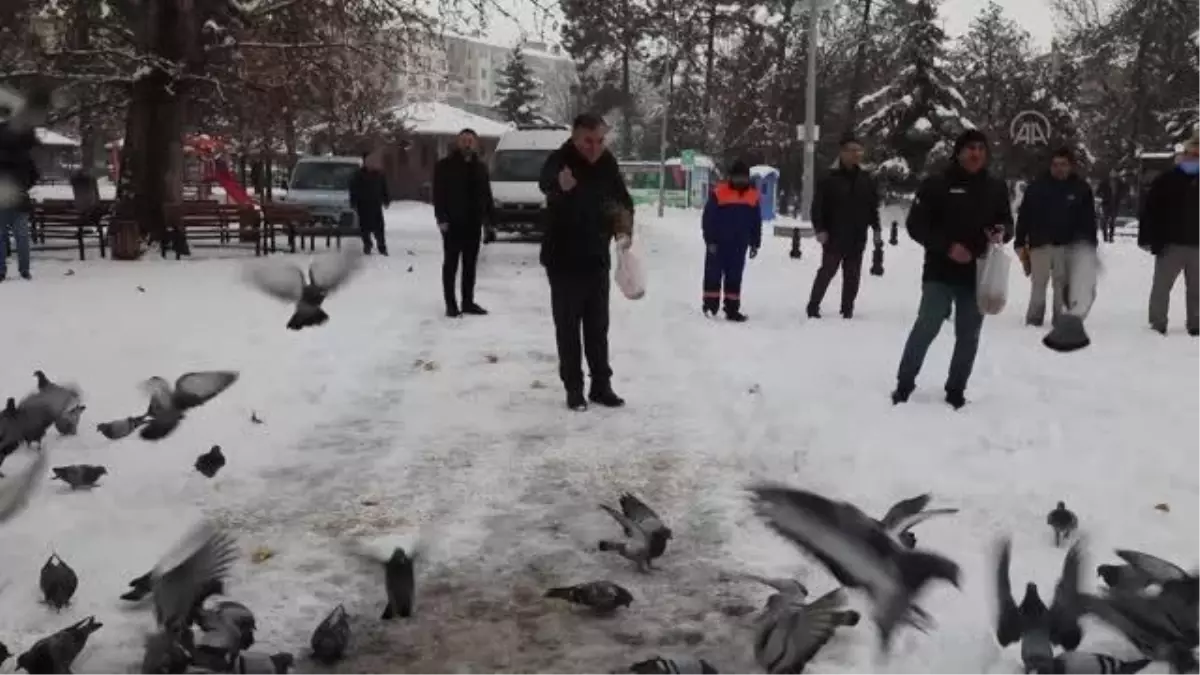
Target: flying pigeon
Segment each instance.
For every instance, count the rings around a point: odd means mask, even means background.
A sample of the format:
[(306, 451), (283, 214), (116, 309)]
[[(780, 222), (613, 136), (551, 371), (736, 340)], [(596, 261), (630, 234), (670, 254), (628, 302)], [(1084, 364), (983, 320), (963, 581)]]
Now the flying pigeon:
[(1003, 537), (997, 546), (996, 561), (996, 588), (998, 603), (996, 638), (1002, 648), (1020, 641), (1023, 662), (1029, 671), (1049, 672), (1054, 658), (1053, 646), (1057, 645), (1070, 652), (1077, 648), (1082, 638), (1079, 622), (1080, 613), (1079, 572), (1081, 554), (1079, 542), (1072, 546), (1065, 557), (1061, 576), (1056, 586), (1051, 607), (1047, 608), (1040, 596), (1036, 583), (1028, 583), (1023, 600), (1019, 606), (1014, 602), (1010, 580), (1011, 540)]
[(46, 603), (55, 609), (60, 610), (68, 605), (78, 586), (79, 580), (74, 570), (63, 561), (55, 552), (48, 559), (42, 568), (40, 574), (39, 585)]
[(342, 287), (362, 266), (363, 254), (355, 249), (347, 249), (341, 252), (315, 257), (306, 272), (293, 263), (272, 258), (249, 265), (245, 271), (245, 280), (254, 287), (278, 299), (295, 304), (295, 310), (287, 325), (289, 330), (300, 330), (306, 327), (323, 325), (330, 318), (322, 307), (327, 296)]
[(1098, 572), (1108, 586), (1124, 590), (1139, 591), (1152, 584), (1158, 584), (1163, 592), (1174, 593), (1193, 598), (1197, 597), (1198, 581), (1196, 572), (1189, 573), (1179, 566), (1150, 554), (1132, 550), (1121, 549), (1116, 551), (1118, 556), (1126, 561), (1126, 565), (1098, 565)]
[(750, 488), (757, 513), (773, 530), (818, 559), (839, 582), (848, 587), (862, 589), (873, 601), (873, 617), (879, 627), (881, 650), (889, 650), (891, 636), (899, 621), (914, 623), (914, 618), (925, 616), (913, 603), (913, 598), (932, 579), (943, 579), (958, 588), (960, 569), (954, 562), (937, 554), (906, 549), (874, 520), (849, 503), (833, 501), (811, 492), (775, 485), (763, 484)]
[(793, 597), (797, 599), (802, 600), (808, 596), (809, 592), (806, 586), (797, 580), (789, 578), (771, 578), (750, 574), (742, 574), (743, 577), (773, 588), (777, 594), (781, 594), (787, 597)]
[(882, 528), (906, 547), (911, 549), (916, 547), (916, 538), (910, 529), (931, 517), (938, 515), (952, 515), (958, 513), (958, 508), (944, 508), (925, 510), (932, 496), (929, 492), (915, 497), (899, 501), (890, 508), (879, 521)]
[(81, 488), (94, 488), (98, 479), (108, 473), (104, 466), (94, 465), (69, 465), (60, 467), (54, 467), (52, 479), (58, 479), (66, 483), (74, 490)]
[(629, 493), (624, 493), (619, 497), (620, 511), (602, 503), (600, 507), (617, 521), (627, 538), (626, 542), (600, 541), (597, 548), (602, 551), (613, 551), (637, 564), (639, 571), (645, 572), (652, 569), (651, 561), (663, 554), (668, 540), (672, 538), (672, 531), (664, 525), (658, 515), (644, 503)]
[[(202, 371), (186, 373), (177, 379), (173, 388), (165, 379), (155, 376), (143, 382), (142, 388), (151, 397), (147, 412), (140, 418), (126, 419), (135, 427), (144, 425), (140, 433), (143, 440), (160, 440), (173, 432), (185, 416), (186, 411), (204, 404), (231, 386), (240, 377), (237, 371)], [(119, 420), (108, 424), (119, 424)]]
[(755, 640), (755, 656), (758, 663), (767, 673), (800, 673), (824, 645), (828, 643), (839, 626), (856, 626), (860, 618), (856, 611), (844, 609), (846, 601), (843, 589), (837, 588), (807, 606), (798, 599), (778, 594), (772, 596), (765, 611), (758, 621)]
[(703, 659), (691, 657), (682, 657), (666, 658), (657, 656), (650, 659), (635, 663), (628, 668), (628, 673), (658, 675), (675, 674), (702, 675), (718, 673), (717, 669)]
[(1078, 518), (1073, 512), (1066, 508), (1064, 501), (1059, 501), (1054, 509), (1049, 512), (1045, 522), (1051, 527), (1054, 533), (1055, 546), (1060, 546), (1070, 538), (1078, 527)]
[(327, 665), (339, 661), (343, 658), (350, 639), (350, 625), (344, 606), (339, 604), (322, 621), (317, 627), (311, 637), (310, 644), (314, 660)]
[(50, 675), (60, 673), (70, 673), (72, 664), (84, 648), (91, 634), (103, 626), (93, 615), (38, 641), (27, 651), (17, 658), (17, 667), (24, 670), (31, 675)]
[(571, 603), (588, 607), (600, 613), (611, 613), (621, 607), (630, 605), (634, 598), (629, 591), (615, 583), (605, 580), (598, 580), (579, 584), (567, 587), (552, 588), (546, 591), (545, 597), (562, 599)]

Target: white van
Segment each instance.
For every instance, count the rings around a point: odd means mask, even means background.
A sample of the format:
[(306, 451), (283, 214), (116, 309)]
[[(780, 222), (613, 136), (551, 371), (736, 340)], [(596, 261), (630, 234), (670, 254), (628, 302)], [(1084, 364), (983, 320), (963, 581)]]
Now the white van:
[(343, 222), (353, 223), (354, 213), (350, 206), (349, 191), (350, 182), (363, 163), (361, 158), (345, 156), (306, 156), (298, 159), (293, 171), (286, 195), (281, 201), (308, 207), (316, 220), (336, 224)]
[[(541, 169), (549, 155), (565, 143), (570, 137), (570, 128), (560, 125), (523, 125), (504, 134), (498, 142), (490, 162), (490, 180), (495, 209), (495, 231), (527, 234), (539, 232), (542, 226), (542, 213), (546, 201), (538, 185)], [(488, 232), (489, 240), (494, 238), (494, 232)]]

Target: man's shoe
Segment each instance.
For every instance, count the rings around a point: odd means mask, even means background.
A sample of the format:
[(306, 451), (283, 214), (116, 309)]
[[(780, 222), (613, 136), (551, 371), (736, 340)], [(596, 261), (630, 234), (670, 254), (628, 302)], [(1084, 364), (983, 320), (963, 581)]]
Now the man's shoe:
[(461, 317), (462, 313), (456, 305), (448, 305), (446, 308), (446, 316), (449, 318), (456, 318)]
[(956, 410), (959, 410), (965, 406), (967, 402), (963, 391), (959, 390), (947, 390), (946, 392), (945, 401)]
[(1167, 326), (1164, 324), (1159, 324), (1151, 323), (1150, 328), (1160, 334), (1165, 336), (1167, 333)]
[(745, 322), (748, 320), (748, 316), (742, 313), (738, 310), (726, 310), (725, 315), (727, 320), (733, 322)]
[(806, 306), (806, 314), (808, 318), (816, 319), (820, 319), (821, 315), (818, 307), (810, 304), (811, 305)]
[(32, 278), (31, 273), (27, 271), (20, 273), (20, 277), (25, 280), (31, 280)]
[(473, 302), (465, 302), (462, 307), (462, 313), (470, 315), (482, 316), (488, 314), (487, 310)]
[(891, 395), (891, 399), (894, 405), (907, 402), (915, 388), (915, 385), (898, 385)]
[(1194, 337), (1196, 336), (1200, 336), (1200, 328), (1194, 327), (1188, 327), (1187, 331), (1189, 335)]
[(384, 247), (380, 247), (378, 250), (379, 254), (386, 257), (389, 256), (388, 250)]
[(1029, 318), (1027, 317), (1025, 321), (1025, 326), (1038, 327), (1042, 327), (1044, 323), (1044, 320), (1039, 318)]
[(594, 386), (589, 393), (589, 400), (600, 405), (611, 408), (617, 408), (625, 405), (625, 400), (617, 395), (610, 387), (606, 386), (598, 387)]
[(580, 411), (586, 411), (588, 407), (587, 401), (584, 397), (582, 391), (568, 391), (566, 399), (566, 404), (568, 409), (579, 412)]
[(853, 308), (843, 308), (840, 313), (843, 319), (849, 319), (853, 318)]

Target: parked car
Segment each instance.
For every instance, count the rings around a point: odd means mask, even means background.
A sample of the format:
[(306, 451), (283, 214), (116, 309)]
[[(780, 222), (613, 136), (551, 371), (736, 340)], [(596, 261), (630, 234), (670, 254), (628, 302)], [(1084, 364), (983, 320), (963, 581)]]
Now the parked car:
[(501, 136), (491, 159), (490, 177), (495, 209), (495, 225), (486, 233), (487, 241), (495, 240), (495, 232), (526, 234), (540, 234), (543, 227), (543, 215), (545, 199), (538, 185), (541, 169), (549, 155), (570, 138), (570, 130), (564, 125), (523, 125)]
[(345, 222), (354, 222), (355, 215), (350, 205), (349, 192), (350, 183), (355, 173), (362, 165), (362, 158), (342, 156), (308, 156), (299, 158), (294, 168), (285, 195), (280, 196), (279, 200), (288, 203), (306, 206), (317, 220), (335, 225)]

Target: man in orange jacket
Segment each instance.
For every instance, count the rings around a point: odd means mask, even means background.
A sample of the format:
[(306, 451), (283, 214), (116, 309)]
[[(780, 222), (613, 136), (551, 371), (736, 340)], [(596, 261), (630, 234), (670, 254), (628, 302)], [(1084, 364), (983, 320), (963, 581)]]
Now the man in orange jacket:
[(702, 217), (702, 227), (706, 251), (703, 287), (703, 311), (706, 316), (715, 316), (723, 298), (726, 318), (731, 321), (744, 322), (748, 317), (741, 312), (741, 283), (747, 256), (755, 258), (761, 244), (762, 228), (759, 191), (751, 184), (749, 167), (743, 162), (738, 160), (730, 167), (728, 179), (718, 183), (706, 202)]

